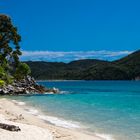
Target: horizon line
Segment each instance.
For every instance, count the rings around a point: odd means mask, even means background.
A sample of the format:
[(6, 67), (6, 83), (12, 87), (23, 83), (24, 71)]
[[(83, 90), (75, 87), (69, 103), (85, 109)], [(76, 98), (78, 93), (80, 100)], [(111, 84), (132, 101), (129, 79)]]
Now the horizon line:
[(36, 51), (30, 51), (22, 50), (22, 56), (20, 56), (20, 59), (23, 61), (40, 61), (57, 62), (69, 62), (77, 60), (90, 59), (94, 59), (110, 61), (116, 60), (123, 57), (128, 55), (134, 52), (134, 51), (125, 50), (121, 51), (113, 51), (103, 50), (97, 51), (93, 50), (91, 51), (47, 51), (49, 50), (43, 51), (34, 50)]

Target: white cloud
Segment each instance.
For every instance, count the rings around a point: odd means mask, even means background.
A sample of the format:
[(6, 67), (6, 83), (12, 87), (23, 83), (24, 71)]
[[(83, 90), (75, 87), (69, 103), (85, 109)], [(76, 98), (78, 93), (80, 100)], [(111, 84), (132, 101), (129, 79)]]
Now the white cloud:
[(68, 62), (73, 60), (84, 59), (97, 59), (112, 60), (122, 57), (129, 54), (133, 52), (134, 51), (112, 51), (103, 50), (99, 51), (71, 51), (67, 52), (61, 51), (22, 51), (23, 55), (21, 56), (21, 60), (26, 61), (26, 60), (37, 61), (59, 61)]

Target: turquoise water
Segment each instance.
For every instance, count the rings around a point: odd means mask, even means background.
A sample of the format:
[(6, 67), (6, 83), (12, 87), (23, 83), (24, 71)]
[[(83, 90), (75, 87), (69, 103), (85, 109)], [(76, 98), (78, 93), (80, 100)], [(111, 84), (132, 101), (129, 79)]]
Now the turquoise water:
[[(28, 96), (10, 97), (17, 100), (23, 101), (30, 105), (32, 105), (34, 108), (41, 109), (46, 115), (46, 121), (52, 120), (50, 122), (60, 126), (75, 128), (82, 129), (99, 135), (100, 134), (108, 138), (107, 140), (113, 139), (120, 140), (140, 140), (140, 82), (136, 81), (46, 81), (39, 83), (48, 87), (56, 87), (63, 91), (63, 94), (55, 95), (42, 95)], [(44, 120), (45, 116), (40, 116)]]

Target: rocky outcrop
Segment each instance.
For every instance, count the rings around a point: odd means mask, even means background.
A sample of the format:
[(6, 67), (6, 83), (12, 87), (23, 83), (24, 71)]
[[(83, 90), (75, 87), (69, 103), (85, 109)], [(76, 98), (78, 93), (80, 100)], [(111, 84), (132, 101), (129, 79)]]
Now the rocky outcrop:
[(135, 77), (135, 81), (140, 81), (140, 76), (136, 76), (138, 77)]
[(54, 88), (47, 88), (43, 86), (36, 83), (34, 79), (35, 78), (33, 78), (29, 76), (28, 76), (22, 80), (19, 81), (15, 80), (12, 84), (3, 86), (4, 87), (0, 87), (0, 95), (10, 95), (25, 94), (33, 94), (38, 93), (42, 94), (47, 92), (48, 93), (58, 93), (59, 91), (58, 89)]

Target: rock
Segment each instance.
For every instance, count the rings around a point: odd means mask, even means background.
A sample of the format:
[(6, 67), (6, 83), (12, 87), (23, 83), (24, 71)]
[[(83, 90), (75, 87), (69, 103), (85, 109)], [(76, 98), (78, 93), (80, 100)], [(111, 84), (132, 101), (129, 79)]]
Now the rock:
[(59, 89), (55, 88), (55, 87), (51, 89), (49, 88), (48, 88), (43, 87), (45, 86), (39, 85), (35, 82), (34, 78), (33, 78), (29, 76), (26, 77), (22, 80), (18, 81), (16, 80), (12, 83), (14, 84), (4, 86), (0, 88), (0, 95), (13, 95), (17, 94), (15, 95), (22, 94), (29, 94), (40, 93), (42, 94), (47, 92), (52, 93), (58, 93), (59, 91)]
[(136, 76), (138, 77), (135, 77), (135, 81), (140, 81), (140, 76)]
[(1, 123), (0, 124), (0, 128), (11, 131), (21, 131), (21, 130), (18, 126), (5, 124)]
[(59, 93), (59, 89), (58, 89), (54, 87), (51, 89), (46, 89), (46, 92), (53, 93)]
[(52, 88), (54, 89), (52, 89), (54, 93), (58, 93), (59, 91), (59, 89), (54, 87)]

